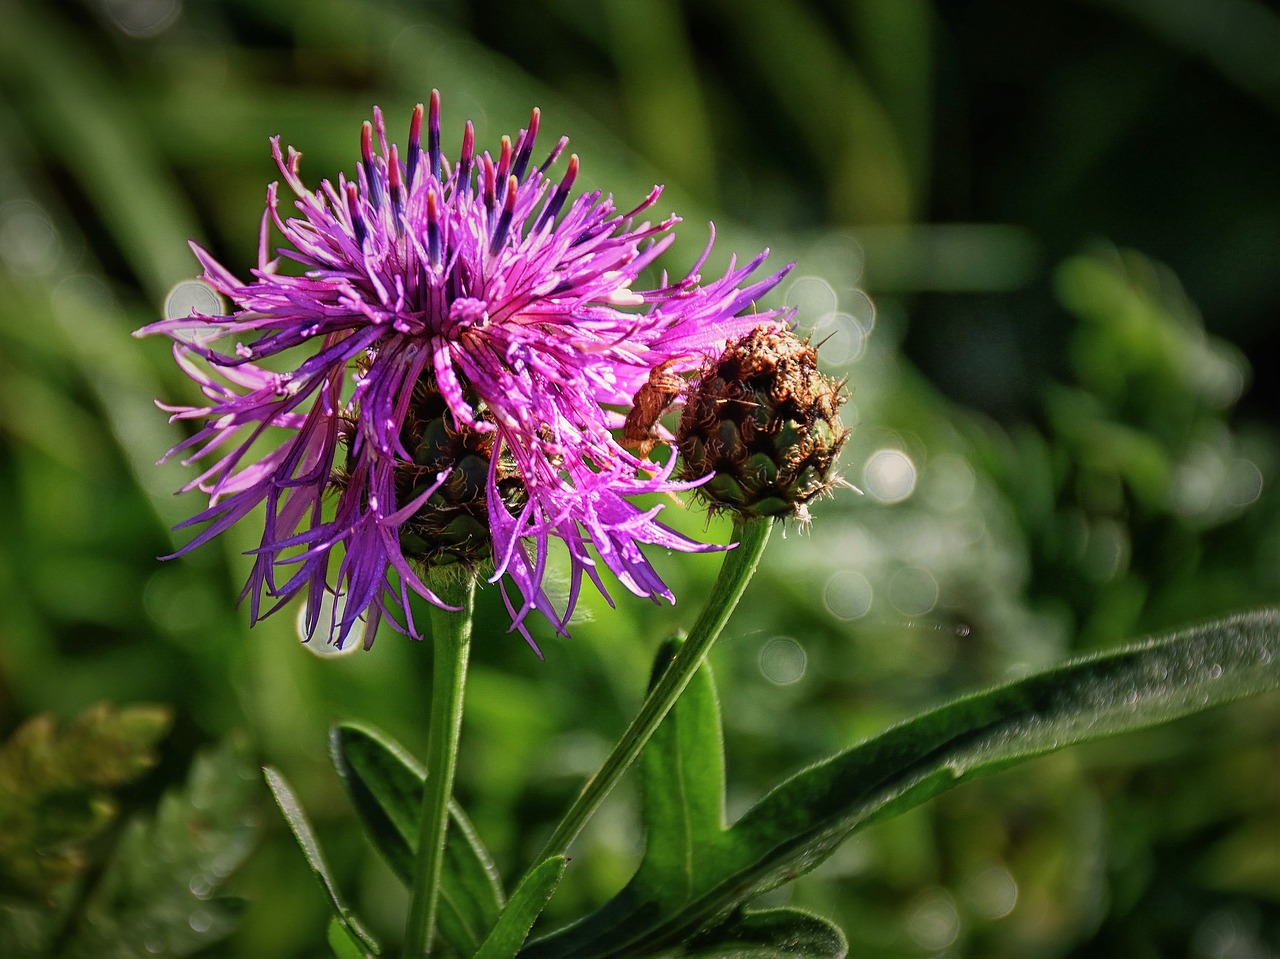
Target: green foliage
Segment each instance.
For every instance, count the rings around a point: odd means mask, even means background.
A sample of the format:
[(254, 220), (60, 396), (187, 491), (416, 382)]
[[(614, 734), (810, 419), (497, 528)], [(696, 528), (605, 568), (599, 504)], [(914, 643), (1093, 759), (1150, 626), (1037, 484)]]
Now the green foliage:
[[(218, 749), (196, 756), (184, 788), (166, 792), (153, 815), (139, 813), (126, 820), (111, 840), (86, 847), (88, 836), (76, 831), (91, 825), (96, 832), (111, 807), (109, 799), (98, 799), (97, 812), (76, 822), (77, 830), (65, 824), (48, 846), (22, 831), (4, 837), (11, 846), (50, 864), (39, 878), (48, 885), (41, 902), (0, 902), (0, 954), (15, 959), (46, 957), (53, 959), (131, 959), (138, 956), (185, 957), (225, 938), (234, 929), (244, 908), (242, 901), (219, 894), (220, 888), (248, 856), (257, 832), (256, 794), (246, 748), (230, 738)], [(156, 707), (114, 709), (100, 705), (86, 714), (60, 736), (51, 736), (51, 726), (43, 717), (26, 725), (5, 748), (1, 762), (7, 774), (21, 767), (33, 782), (59, 782), (62, 796), (89, 794), (130, 779), (151, 764), (150, 744), (168, 728), (168, 712)], [(84, 755), (85, 747), (97, 750), (96, 756)], [(5, 789), (0, 796), (9, 801), (14, 795)]]
[[(379, 955), (380, 950), (377, 944), (363, 927), (344, 901), (325, 859), (314, 831), (298, 799), (280, 772), (270, 767), (265, 767), (264, 774), (267, 784), (278, 806), (303, 853), (308, 865), (330, 901), (334, 914), (330, 924), (329, 943), (340, 958), (354, 948), (361, 954)], [(334, 923), (340, 928), (335, 931)]]
[(568, 861), (564, 856), (553, 856), (540, 863), (528, 873), (516, 888), (493, 928), (475, 954), (473, 959), (513, 959), (525, 941), (534, 923), (542, 912), (565, 872)]
[[(520, 954), (530, 959), (658, 956), (693, 939), (703, 949), (739, 939), (748, 927), (784, 942), (804, 942), (815, 934), (811, 923), (791, 933), (788, 916), (778, 914), (749, 921), (742, 904), (815, 868), (855, 831), (871, 823), (902, 812), (958, 784), (1069, 745), (1147, 727), (1280, 686), (1280, 609), (1239, 616), (1072, 663), (1003, 687), (970, 696), (905, 723), (787, 780), (758, 802), (734, 826), (724, 829), (719, 707), (708, 667), (703, 667), (646, 747), (644, 763), (647, 846), (641, 866), (626, 888), (594, 914), (567, 929), (538, 940)], [(658, 674), (673, 652), (667, 646), (659, 660)]]
[(151, 768), (156, 760), (154, 746), (170, 729), (170, 710), (157, 706), (115, 707), (102, 703), (81, 715), (72, 725), (59, 732), (55, 718), (48, 714), (29, 719), (0, 748), (0, 895), (40, 902), (56, 896), (68, 881), (82, 876), (90, 861), (92, 843), (115, 818), (119, 810), (113, 792)]
[(258, 790), (246, 746), (232, 738), (213, 750), (196, 756), (184, 789), (170, 791), (162, 798), (153, 817), (138, 816), (129, 822), (102, 874), (90, 890), (58, 956), (62, 959), (127, 959), (141, 955), (168, 957), (189, 956), (226, 937), (237, 924), (245, 906), (241, 900), (219, 894), (219, 889), (248, 857), (259, 829)]
[[(480, 144), (520, 128), (537, 102), (548, 134), (571, 134), (584, 184), (628, 201), (665, 182), (662, 209), (686, 217), (674, 260), (692, 262), (713, 219), (719, 237), (704, 277), (728, 254), (769, 246), (798, 267), (772, 301), (798, 305), (801, 328), (816, 326), (827, 372), (850, 379), (844, 476), (869, 492), (818, 503), (810, 535), (776, 538), (713, 659), (721, 685), (734, 813), (789, 773), (939, 702), (1141, 635), (1273, 603), (1280, 594), (1280, 442), (1274, 381), (1261, 366), (1275, 346), (1280, 180), (1276, 175), (1275, 19), (1265, 3), (948, 4), (921, 0), (762, 3), (514, 4), (494, 17), (481, 5), (217, 0), (171, 6), (172, 21), (129, 20), (139, 4), (18, 0), (0, 5), (0, 645), (0, 720), (6, 732), (40, 711), (73, 716), (95, 701), (177, 703), (176, 751), (250, 727), (266, 760), (288, 768), (324, 836), (332, 876), (383, 940), (401, 889), (368, 851), (316, 731), (356, 715), (418, 747), (428, 659), (420, 645), (384, 635), (371, 653), (324, 660), (301, 649), (287, 610), (249, 631), (234, 601), (257, 539), (236, 534), (180, 562), (155, 563), (185, 536), (168, 532), (197, 501), (171, 495), (193, 473), (155, 460), (183, 435), (151, 402), (198, 402), (163, 344), (128, 337), (163, 311), (166, 291), (198, 270), (185, 242), (196, 239), (243, 276), (254, 262), (273, 133), (302, 149), (307, 178), (355, 173), (358, 124), (378, 102), (401, 142), (410, 107), (436, 86), (444, 93), (446, 146), (473, 116)], [(995, 959), (1130, 959), (1234, 942), (1242, 954), (1280, 951), (1275, 905), (1280, 711), (1273, 695), (1156, 730), (1047, 758), (1006, 776), (986, 777), (856, 835), (816, 872), (788, 886), (791, 905), (832, 916), (865, 959), (949, 952)], [(655, 557), (678, 606), (584, 598), (569, 641), (539, 633), (545, 663), (508, 636), (497, 588), (482, 589), (457, 796), (504, 868), (528, 862), (636, 701), (656, 638), (685, 627), (715, 575), (716, 556)], [(328, 916), (287, 833), (265, 836), (246, 920), (218, 954), (306, 959), (323, 954)], [(583, 833), (544, 919), (550, 929), (588, 912), (636, 871), (625, 787)], [(908, 455), (917, 485), (905, 501), (877, 501), (864, 470), (882, 448)], [(782, 685), (761, 669), (775, 637), (800, 642), (808, 668)], [(36, 942), (49, 915), (6, 899), (0, 933)], [(919, 938), (920, 917), (941, 902), (955, 940)], [(690, 535), (707, 534), (704, 517), (666, 505), (665, 518)], [(1097, 236), (1144, 252), (1096, 251)], [(181, 788), (178, 760), (154, 774)], [(24, 952), (0, 937), (0, 956)]]
[[(423, 799), (425, 774), (418, 762), (396, 742), (377, 730), (358, 724), (340, 724), (331, 732), (331, 755), (368, 836), (406, 887), (411, 886)], [(461, 808), (451, 802), (440, 890), (439, 921), (441, 934), (460, 954), (470, 956), (479, 948), (496, 923), (505, 903), (496, 867)]]

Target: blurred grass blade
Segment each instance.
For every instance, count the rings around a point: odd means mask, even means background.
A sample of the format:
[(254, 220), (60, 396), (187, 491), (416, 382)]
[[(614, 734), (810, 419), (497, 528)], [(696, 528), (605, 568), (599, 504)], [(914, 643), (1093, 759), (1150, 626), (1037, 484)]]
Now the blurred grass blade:
[[(413, 757), (397, 743), (377, 730), (358, 724), (340, 724), (331, 731), (331, 758), (344, 782), (364, 826), (366, 835), (407, 887), (412, 881), (425, 772)], [(439, 925), (441, 933), (460, 954), (473, 955), (496, 922), (503, 907), (503, 892), (497, 870), (469, 820), (455, 802), (451, 804), (440, 893)]]
[(515, 890), (492, 930), (474, 955), (474, 959), (512, 959), (523, 944), (534, 923), (545, 907), (563, 875), (568, 861), (565, 856), (554, 856), (545, 860), (527, 874)]
[(26, 120), (39, 135), (42, 147), (71, 173), (109, 231), (112, 241), (153, 302), (161, 300), (174, 281), (197, 272), (185, 241), (197, 235), (199, 222), (180, 188), (125, 95), (109, 56), (80, 41), (73, 31), (57, 29), (57, 21), (33, 12), (31, 5), (5, 4), (4, 29), (0, 29), (0, 87), (23, 89)]
[(797, 957), (808, 959), (843, 959), (848, 953), (847, 939), (839, 928), (829, 921), (799, 909), (778, 908), (752, 912), (741, 912), (697, 941), (682, 955), (690, 959), (785, 959)]
[[(317, 838), (307, 816), (296, 796), (281, 773), (272, 767), (263, 767), (264, 777), (274, 797), (310, 867), (329, 899), (335, 915), (334, 920), (340, 924), (346, 932), (363, 943), (364, 947), (376, 955), (379, 951), (377, 944), (362, 927), (342, 898), (336, 882), (325, 860)], [(331, 922), (330, 939), (331, 944), (333, 939)]]

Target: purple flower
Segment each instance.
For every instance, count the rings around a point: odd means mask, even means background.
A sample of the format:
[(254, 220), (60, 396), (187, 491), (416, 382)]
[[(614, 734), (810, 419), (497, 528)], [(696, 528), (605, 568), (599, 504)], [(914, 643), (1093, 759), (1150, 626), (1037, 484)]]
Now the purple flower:
[[(381, 618), (417, 636), (408, 594), (444, 605), (424, 582), (423, 569), (447, 557), (422, 541), (427, 530), (479, 528), (515, 625), (528, 637), (523, 618), (536, 607), (563, 632), (585, 574), (607, 598), (599, 563), (637, 595), (675, 600), (639, 548), (643, 543), (683, 551), (711, 550), (657, 522), (661, 506), (637, 507), (629, 498), (697, 486), (672, 479), (675, 457), (660, 465), (646, 458), (652, 438), (637, 439), (636, 396), (669, 402), (671, 375), (695, 371), (730, 339), (781, 316), (752, 306), (787, 270), (743, 286), (766, 253), (704, 285), (697, 273), (707, 253), (684, 279), (637, 291), (632, 283), (674, 239), (675, 216), (656, 224), (632, 221), (661, 194), (657, 186), (636, 209), (621, 215), (599, 191), (568, 199), (579, 165), (576, 154), (557, 184), (546, 173), (568, 142), (563, 137), (540, 166), (530, 167), (539, 111), (513, 143), (504, 136), (498, 156), (475, 155), (473, 127), (468, 122), (456, 165), (441, 157), (438, 93), (432, 92), (425, 145), (421, 144), (423, 106), (414, 111), (406, 151), (388, 145), (380, 112), (363, 125), (361, 163), (356, 176), (309, 191), (299, 178), (300, 154), (273, 141), (273, 153), (300, 216), (282, 217), (274, 183), (267, 190), (257, 269), (246, 284), (193, 243), (205, 280), (236, 304), (234, 312), (161, 321), (138, 331), (170, 336), (177, 361), (208, 397), (206, 406), (164, 408), (199, 428), (171, 451), (208, 465), (188, 486), (209, 494), (209, 506), (183, 524), (205, 526), (179, 554), (207, 542), (265, 503), (265, 528), (245, 590), (255, 621), (305, 590), (311, 636), (326, 592), (342, 598), (327, 626), (330, 640), (340, 646), (363, 617), (367, 645)], [(567, 546), (571, 575), (566, 609), (557, 613), (542, 586), (552, 538)], [(302, 266), (286, 273), (267, 251), (272, 225), (285, 237), (278, 256)], [(469, 488), (477, 495), (468, 507), (455, 498)], [(507, 578), (519, 589), (518, 604), (507, 594)], [(443, 509), (444, 525), (425, 515)]]

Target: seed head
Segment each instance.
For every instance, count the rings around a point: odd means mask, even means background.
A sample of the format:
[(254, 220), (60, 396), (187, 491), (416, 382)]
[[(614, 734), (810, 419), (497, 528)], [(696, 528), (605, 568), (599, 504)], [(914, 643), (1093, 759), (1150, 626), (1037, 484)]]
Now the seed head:
[(817, 349), (786, 329), (764, 324), (727, 345), (723, 353), (706, 365), (689, 392), (676, 439), (686, 480), (710, 476), (697, 490), (713, 510), (731, 510), (747, 517), (772, 516), (808, 521), (808, 502), (839, 484), (831, 469), (848, 435), (837, 412), (846, 399), (843, 383), (834, 381), (817, 370)]

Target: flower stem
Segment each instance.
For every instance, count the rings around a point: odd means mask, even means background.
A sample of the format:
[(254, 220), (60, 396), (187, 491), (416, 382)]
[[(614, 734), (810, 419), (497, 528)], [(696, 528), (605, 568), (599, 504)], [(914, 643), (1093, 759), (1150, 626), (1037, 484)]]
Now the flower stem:
[(475, 577), (448, 572), (432, 578), (430, 584), (437, 595), (451, 605), (462, 607), (457, 613), (432, 607), (433, 674), (426, 766), (427, 770), (410, 907), (405, 934), (404, 955), (413, 959), (429, 956), (432, 936), (436, 922), (438, 895), (448, 819), (448, 806), (452, 791), (460, 729), (474, 605)]
[(563, 853), (636, 757), (685, 688), (723, 628), (756, 569), (772, 529), (773, 518), (736, 520), (733, 535), (738, 545), (727, 553), (709, 598), (681, 648), (650, 692), (637, 715), (595, 775), (588, 781), (534, 862), (534, 866), (551, 856)]

